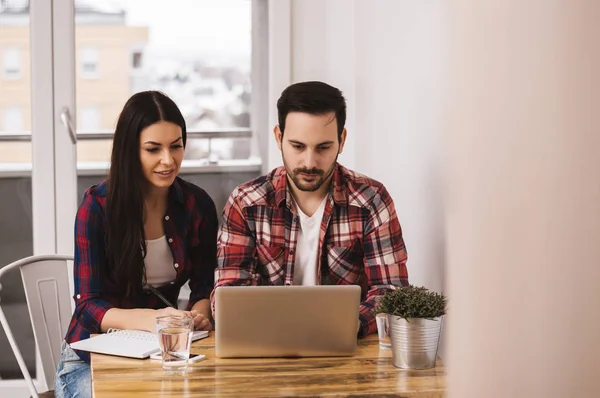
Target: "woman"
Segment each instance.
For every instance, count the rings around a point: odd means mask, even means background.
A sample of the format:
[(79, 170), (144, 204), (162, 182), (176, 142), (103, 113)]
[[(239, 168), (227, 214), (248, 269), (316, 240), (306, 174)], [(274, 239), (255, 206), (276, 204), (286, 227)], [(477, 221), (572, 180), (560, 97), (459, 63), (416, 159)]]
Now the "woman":
[[(55, 397), (91, 396), (89, 353), (72, 350), (68, 344), (114, 328), (155, 331), (156, 316), (186, 313), (193, 316), (196, 330), (211, 330), (209, 297), (212, 290), (216, 263), (217, 214), (213, 201), (204, 190), (177, 177), (184, 154), (186, 139), (186, 125), (181, 113), (173, 101), (160, 92), (148, 91), (136, 94), (127, 101), (119, 117), (114, 136), (109, 176), (107, 180), (88, 189), (78, 210), (75, 225), (74, 297), (76, 306), (62, 349), (62, 355), (55, 379)], [(191, 293), (187, 312), (168, 307), (159, 296), (176, 305), (180, 287), (189, 280)]]

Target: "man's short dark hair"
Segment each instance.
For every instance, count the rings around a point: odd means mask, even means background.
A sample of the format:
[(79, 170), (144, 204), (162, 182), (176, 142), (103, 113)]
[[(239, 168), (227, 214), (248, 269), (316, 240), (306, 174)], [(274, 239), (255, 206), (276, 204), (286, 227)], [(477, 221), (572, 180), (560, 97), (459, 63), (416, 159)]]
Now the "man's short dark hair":
[(287, 114), (293, 112), (300, 112), (315, 115), (324, 115), (334, 112), (337, 124), (338, 136), (338, 140), (341, 140), (341, 135), (345, 125), (346, 117), (346, 102), (340, 90), (323, 82), (317, 81), (307, 81), (293, 84), (286, 88), (282, 93), (277, 103), (279, 127), (282, 134), (284, 133)]

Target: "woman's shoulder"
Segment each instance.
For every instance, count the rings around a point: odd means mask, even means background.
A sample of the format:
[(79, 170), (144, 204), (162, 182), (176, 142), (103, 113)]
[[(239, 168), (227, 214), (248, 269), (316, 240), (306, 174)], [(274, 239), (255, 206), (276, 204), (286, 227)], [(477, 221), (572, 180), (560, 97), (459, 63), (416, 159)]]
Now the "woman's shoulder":
[(215, 203), (208, 193), (197, 185), (191, 182), (185, 180), (179, 177), (176, 178), (174, 185), (174, 197), (181, 202), (190, 213), (201, 218), (209, 214), (216, 214), (217, 209), (216, 208)]
[(177, 177), (174, 184), (176, 189), (179, 188), (181, 195), (184, 200), (188, 199), (192, 197), (198, 200), (203, 200), (207, 199), (212, 200), (209, 195), (204, 189), (193, 183), (189, 181), (183, 179), (179, 177)]
[(79, 208), (91, 208), (97, 206), (104, 209), (106, 198), (107, 181), (105, 180), (98, 183), (87, 188), (83, 195)]

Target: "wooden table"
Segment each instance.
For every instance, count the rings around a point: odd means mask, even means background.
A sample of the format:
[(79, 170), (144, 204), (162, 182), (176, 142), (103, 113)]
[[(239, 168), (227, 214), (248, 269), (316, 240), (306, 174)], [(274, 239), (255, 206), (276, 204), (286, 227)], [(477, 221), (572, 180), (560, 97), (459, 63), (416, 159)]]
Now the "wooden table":
[(97, 354), (92, 354), (91, 360), (93, 393), (96, 398), (112, 397), (165, 396), (190, 397), (219, 396), (263, 397), (284, 396), (325, 396), (329, 395), (361, 397), (370, 396), (435, 398), (444, 396), (445, 382), (445, 368), (439, 359), (435, 368), (430, 370), (402, 370), (392, 366), (391, 351), (379, 349), (377, 336), (373, 335), (359, 341), (356, 353), (351, 357), (222, 359), (214, 356), (214, 336), (192, 343), (192, 352), (205, 354), (207, 359), (190, 365), (186, 375), (170, 375), (163, 372), (159, 361), (131, 359)]

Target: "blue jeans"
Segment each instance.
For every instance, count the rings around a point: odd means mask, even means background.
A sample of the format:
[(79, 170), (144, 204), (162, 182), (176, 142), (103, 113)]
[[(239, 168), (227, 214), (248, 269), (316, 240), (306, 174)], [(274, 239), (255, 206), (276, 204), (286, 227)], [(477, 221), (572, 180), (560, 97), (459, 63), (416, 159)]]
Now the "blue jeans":
[(55, 398), (78, 398), (91, 397), (91, 382), (90, 365), (81, 359), (64, 340), (61, 350), (61, 360), (57, 368), (57, 372), (55, 376), (54, 389)]

